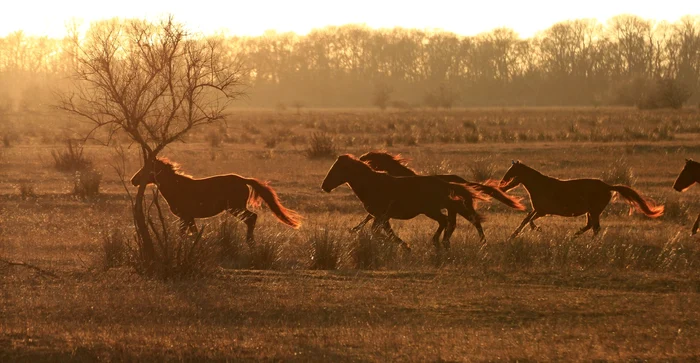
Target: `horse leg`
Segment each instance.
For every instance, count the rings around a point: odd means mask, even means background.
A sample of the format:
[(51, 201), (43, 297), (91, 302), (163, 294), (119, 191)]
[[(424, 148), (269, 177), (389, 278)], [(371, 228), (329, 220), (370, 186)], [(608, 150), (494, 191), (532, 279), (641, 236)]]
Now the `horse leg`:
[[(593, 218), (591, 213), (590, 212), (586, 214), (587, 220), (587, 224), (574, 234), (576, 235), (574, 236), (578, 236), (584, 233), (593, 227)], [(598, 233), (594, 231), (594, 234)]]
[(441, 211), (436, 211), (438, 212), (434, 212), (426, 213), (425, 215), (439, 223), (438, 229), (436, 231), (433, 236), (433, 242), (437, 250), (439, 251), (439, 242), (440, 236), (447, 226), (449, 224), (448, 220), (448, 216), (444, 215)]
[(395, 242), (399, 243), (405, 250), (410, 251), (411, 249), (409, 245), (404, 241), (396, 235), (391, 226), (388, 219), (384, 218), (376, 218), (375, 216), (372, 226), (372, 230), (375, 234), (381, 231), (385, 233), (387, 237)]
[(442, 243), (445, 249), (450, 249), (450, 238), (456, 228), (457, 212), (453, 210), (448, 210), (447, 225), (445, 229)]
[(695, 235), (697, 232), (700, 225), (700, 214), (699, 214), (691, 230), (691, 235)]
[(194, 221), (194, 218), (186, 218), (180, 217), (180, 225), (179, 229), (181, 234), (185, 236), (189, 234), (190, 233), (197, 234), (198, 230)]
[(247, 227), (246, 240), (247, 244), (252, 244), (254, 241), (254, 229), (256, 224), (257, 218), (257, 214), (245, 208), (243, 211), (236, 213), (230, 211), (231, 213), (236, 215), (241, 221), (245, 223)]
[(483, 242), (485, 241), (485, 235), (482, 227), (480, 221), (480, 217), (474, 209), (472, 205), (464, 203), (459, 203), (457, 208), (457, 212), (470, 222), (476, 228), (478, 233), (480, 237), (480, 241)]
[(368, 214), (363, 221), (362, 221), (357, 225), (350, 230), (352, 232), (357, 232), (361, 230), (368, 222), (374, 218), (371, 214)]
[(590, 214), (590, 218), (592, 222), (592, 226), (594, 235), (595, 237), (599, 232), (601, 228), (600, 225), (600, 215), (603, 212), (593, 213)]
[(521, 231), (531, 220), (536, 219), (537, 212), (533, 210), (533, 211), (528, 214), (524, 219), (519, 226), (511, 235), (508, 239), (512, 239), (516, 237)]

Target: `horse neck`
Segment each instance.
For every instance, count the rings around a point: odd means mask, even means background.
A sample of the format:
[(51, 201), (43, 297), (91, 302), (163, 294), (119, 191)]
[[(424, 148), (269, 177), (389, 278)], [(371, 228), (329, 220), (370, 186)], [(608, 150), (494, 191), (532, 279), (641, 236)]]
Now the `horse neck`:
[(177, 192), (178, 187), (184, 186), (183, 181), (189, 178), (170, 171), (165, 171), (156, 176), (156, 183), (159, 189), (165, 198), (168, 199), (175, 195)]
[(418, 174), (410, 168), (404, 165), (398, 163), (384, 169), (388, 173), (393, 176), (415, 176)]
[(520, 182), (524, 187), (529, 189), (538, 185), (546, 182), (553, 179), (553, 178), (547, 176), (529, 167), (524, 167), (517, 177)]
[(700, 163), (691, 163), (690, 166), (691, 170), (690, 168), (691, 175), (693, 176), (694, 181), (700, 183)]
[(358, 161), (356, 162), (354, 161), (348, 169), (348, 173), (347, 182), (353, 190), (357, 192), (362, 191), (376, 183), (376, 181), (381, 173), (374, 170), (369, 166), (362, 162)]

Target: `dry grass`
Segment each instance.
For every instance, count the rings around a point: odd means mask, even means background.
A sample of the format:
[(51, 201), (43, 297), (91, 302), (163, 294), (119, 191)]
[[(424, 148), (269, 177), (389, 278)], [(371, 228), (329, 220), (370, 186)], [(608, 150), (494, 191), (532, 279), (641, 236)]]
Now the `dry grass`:
[[(697, 142), (700, 120), (696, 111), (640, 111), (624, 109), (511, 109), (432, 111), (305, 110), (301, 111), (239, 111), (224, 131), (218, 126), (199, 130), (164, 153), (195, 177), (228, 172), (269, 180), (286, 206), (302, 212), (306, 222), (297, 232), (279, 224), (267, 209), (260, 209), (255, 244), (245, 243), (245, 227), (228, 215), (200, 221), (217, 251), (213, 275), (174, 283), (142, 279), (129, 266), (130, 206), (112, 168), (99, 161), (109, 158), (110, 148), (93, 145), (84, 146), (102, 177), (99, 194), (86, 200), (73, 197), (73, 177), (55, 170), (51, 151), (59, 148), (48, 135), (74, 120), (54, 120), (55, 115), (10, 115), (11, 128), (20, 134), (19, 140), (3, 151), (0, 190), (0, 256), (27, 262), (58, 273), (60, 280), (40, 276), (23, 268), (0, 268), (0, 360), (258, 360), (315, 361), (622, 360), (700, 360), (700, 247), (688, 231), (699, 211), (696, 186), (681, 195), (670, 188), (686, 157), (699, 158)], [(515, 158), (547, 174), (561, 178), (623, 176), (632, 170), (635, 186), (644, 195), (667, 203), (667, 216), (657, 220), (628, 214), (624, 202), (612, 203), (603, 215), (601, 236), (572, 237), (585, 219), (550, 217), (537, 220), (543, 231), (525, 231), (519, 239), (505, 240), (526, 214), (509, 210), (496, 202), (481, 204), (487, 243), (479, 243), (475, 230), (460, 218), (450, 251), (437, 254), (429, 240), (436, 225), (426, 218), (391, 222), (397, 233), (413, 247), (411, 254), (390, 243), (372, 239), (367, 230), (355, 235), (348, 231), (365, 216), (362, 207), (346, 186), (325, 195), (318, 187), (333, 159), (307, 159), (308, 142), (319, 131), (334, 141), (335, 152), (360, 154), (371, 149), (385, 148), (388, 137), (394, 141), (389, 151), (408, 157), (416, 170), (454, 173), (468, 178), (500, 178)], [(16, 186), (32, 184), (35, 196), (23, 200)], [(138, 169), (138, 155), (130, 154), (129, 171)], [(212, 150), (211, 131), (224, 139)], [(268, 141), (275, 139), (274, 154)], [(525, 196), (520, 187), (513, 193)]]

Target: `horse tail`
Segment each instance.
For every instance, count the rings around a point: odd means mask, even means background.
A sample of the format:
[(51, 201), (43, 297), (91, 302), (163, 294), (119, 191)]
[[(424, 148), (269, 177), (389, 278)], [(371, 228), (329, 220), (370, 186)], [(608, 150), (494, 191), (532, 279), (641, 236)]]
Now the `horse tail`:
[(659, 217), (663, 214), (664, 210), (664, 206), (661, 205), (657, 206), (651, 201), (644, 198), (637, 192), (633, 189), (627, 186), (623, 185), (613, 185), (609, 188), (616, 192), (629, 202), (632, 205), (649, 217), (655, 218)]
[(301, 224), (300, 222), (301, 216), (296, 212), (286, 208), (282, 205), (276, 192), (269, 186), (265, 183), (253, 178), (243, 178), (243, 179), (247, 185), (251, 186), (251, 192), (249, 196), (248, 203), (253, 206), (259, 206), (262, 199), (268, 205), (271, 210), (280, 221), (294, 228), (298, 228)]
[(517, 197), (509, 195), (502, 191), (501, 189), (491, 185), (472, 182), (467, 182), (466, 184), (471, 187), (478, 191), (491, 197), (501, 202), (509, 207), (519, 210), (525, 210), (526, 208), (521, 202), (522, 198)]
[(474, 188), (467, 183), (449, 183), (453, 199), (460, 200), (471, 205), (471, 209), (475, 212), (471, 216), (462, 214), (461, 210), (457, 212), (463, 216), (463, 217), (474, 222), (480, 223), (485, 221), (485, 218), (480, 214), (475, 211), (475, 200), (482, 200), (486, 201), (489, 200), (489, 196)]

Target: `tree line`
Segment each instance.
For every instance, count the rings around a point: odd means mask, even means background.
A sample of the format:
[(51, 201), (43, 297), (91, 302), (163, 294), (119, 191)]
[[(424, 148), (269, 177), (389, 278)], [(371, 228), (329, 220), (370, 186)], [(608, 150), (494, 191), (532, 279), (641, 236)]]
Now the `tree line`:
[[(283, 107), (297, 105), (328, 107), (365, 107), (370, 105), (404, 107), (584, 105), (603, 105), (612, 104), (649, 106), (649, 96), (660, 90), (669, 92), (681, 102), (696, 104), (700, 98), (700, 16), (686, 16), (673, 23), (652, 21), (631, 15), (619, 15), (603, 23), (590, 19), (569, 20), (555, 24), (525, 40), (510, 28), (500, 28), (474, 36), (462, 36), (449, 32), (399, 28), (374, 29), (361, 25), (334, 26), (313, 30), (308, 35), (268, 32), (261, 36), (247, 37), (217, 35), (216, 40), (225, 50), (224, 55), (244, 65), (241, 79), (248, 85), (246, 105)], [(0, 110), (10, 108), (30, 108), (49, 102), (51, 87), (61, 87), (75, 65), (75, 31), (63, 39), (28, 36), (18, 31), (0, 39)], [(97, 22), (87, 32), (94, 32), (105, 25)]]

